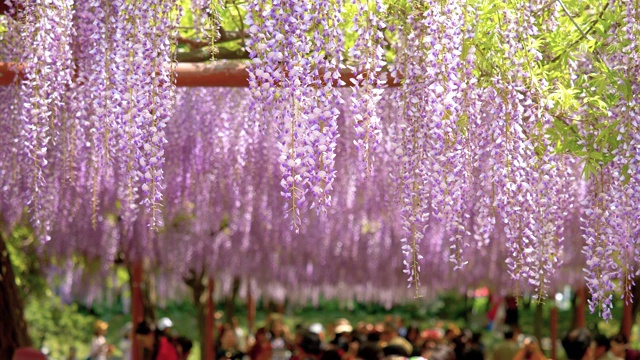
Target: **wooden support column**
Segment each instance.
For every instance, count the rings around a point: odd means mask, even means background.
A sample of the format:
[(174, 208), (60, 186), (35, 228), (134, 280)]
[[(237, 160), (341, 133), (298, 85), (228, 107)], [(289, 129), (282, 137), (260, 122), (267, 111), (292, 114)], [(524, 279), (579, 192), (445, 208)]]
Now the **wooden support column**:
[(206, 360), (215, 360), (216, 356), (216, 352), (214, 340), (215, 316), (215, 306), (213, 297), (214, 283), (214, 279), (211, 277), (209, 277), (207, 291), (207, 299), (206, 322), (206, 326), (205, 330), (206, 338), (206, 342), (201, 345), (205, 348), (200, 350), (205, 353)]
[(255, 301), (252, 294), (250, 282), (246, 285), (248, 286), (247, 293), (248, 318), (248, 330), (250, 334), (254, 334), (255, 332), (255, 320), (256, 310)]
[[(143, 268), (142, 261), (140, 260), (133, 264), (131, 286), (131, 312), (132, 322), (135, 329), (140, 322), (144, 321), (144, 307), (142, 290), (143, 274)], [(143, 349), (141, 343), (138, 341), (137, 336), (133, 336), (132, 341), (132, 360), (143, 360)]]
[(574, 312), (574, 329), (585, 328), (586, 326), (586, 318), (587, 292), (586, 285), (580, 285), (576, 291), (576, 298)]
[(557, 351), (558, 329), (558, 310), (557, 306), (553, 303), (550, 314), (550, 326), (551, 348), (551, 359), (556, 360), (557, 358)]

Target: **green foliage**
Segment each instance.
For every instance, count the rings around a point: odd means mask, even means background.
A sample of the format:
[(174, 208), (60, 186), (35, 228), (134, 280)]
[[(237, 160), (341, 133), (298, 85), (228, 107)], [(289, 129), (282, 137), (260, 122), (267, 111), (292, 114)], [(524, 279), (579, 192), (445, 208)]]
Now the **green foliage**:
[(87, 314), (80, 313), (77, 304), (68, 305), (62, 304), (59, 298), (52, 295), (44, 297), (36, 297), (30, 299), (25, 311), (25, 316), (29, 326), (30, 335), (36, 347), (47, 347), (50, 351), (52, 358), (64, 358), (68, 353), (71, 346), (76, 347), (80, 354), (87, 353), (92, 336), (92, 330), (95, 317)]

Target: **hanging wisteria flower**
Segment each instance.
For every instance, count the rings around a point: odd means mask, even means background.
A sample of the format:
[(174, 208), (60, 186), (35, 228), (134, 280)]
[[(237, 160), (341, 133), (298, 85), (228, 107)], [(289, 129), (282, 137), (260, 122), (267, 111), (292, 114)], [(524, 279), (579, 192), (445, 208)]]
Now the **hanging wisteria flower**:
[(369, 6), (369, 1), (361, 0), (353, 0), (352, 4), (356, 4), (357, 11), (354, 17), (354, 30), (357, 36), (355, 44), (349, 50), (350, 59), (356, 64), (349, 67), (353, 72), (353, 93), (350, 100), (352, 112), (353, 112), (357, 137), (354, 143), (361, 155), (364, 171), (369, 174), (372, 170), (375, 152), (381, 140), (381, 126), (377, 105), (380, 100), (386, 84), (386, 74), (380, 73), (386, 64), (384, 47), (386, 43), (383, 32), (386, 25), (377, 15), (385, 12), (385, 7), (381, 0), (375, 0), (373, 8)]
[(53, 188), (47, 182), (47, 176), (51, 171), (48, 163), (61, 154), (48, 151), (63, 137), (64, 131), (62, 118), (64, 114), (64, 95), (70, 85), (73, 68), (72, 54), (70, 46), (73, 28), (72, 17), (72, 0), (57, 0), (42, 4), (37, 1), (25, 0), (22, 4), (24, 20), (23, 41), (32, 45), (26, 47), (22, 57), (25, 61), (25, 78), (21, 84), (21, 96), (25, 101), (21, 114), (22, 130), (22, 142), (25, 146), (26, 160), (29, 164), (29, 185), (27, 197), (37, 231), (42, 238), (46, 240), (53, 211)]

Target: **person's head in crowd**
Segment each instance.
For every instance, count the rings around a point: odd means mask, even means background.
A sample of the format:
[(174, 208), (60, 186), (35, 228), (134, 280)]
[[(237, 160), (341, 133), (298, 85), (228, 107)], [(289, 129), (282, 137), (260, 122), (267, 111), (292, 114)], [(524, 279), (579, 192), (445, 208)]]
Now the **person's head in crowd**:
[(515, 339), (516, 334), (513, 328), (511, 327), (507, 327), (504, 331), (503, 335), (505, 340), (515, 340), (516, 338)]
[(626, 353), (628, 341), (627, 337), (624, 334), (620, 333), (610, 338), (610, 342), (611, 352), (616, 356), (623, 359), (626, 357)]
[(325, 331), (323, 325), (320, 323), (314, 323), (309, 326), (308, 330), (314, 333), (318, 334), (322, 343), (323, 342), (325, 341)]
[(398, 334), (397, 329), (393, 323), (386, 323), (384, 327), (384, 329), (381, 335), (381, 341), (385, 342), (389, 342), (398, 336)]
[(357, 355), (357, 359), (362, 360), (379, 360), (382, 356), (382, 352), (378, 342), (364, 342), (359, 348)]
[(141, 321), (137, 326), (135, 331), (135, 335), (145, 349), (152, 350), (155, 344), (155, 334), (156, 330), (154, 325), (146, 321)]
[(455, 339), (459, 337), (461, 335), (461, 331), (457, 328), (453, 327), (448, 327), (444, 334), (444, 337), (447, 342), (453, 343)]
[(173, 326), (173, 322), (168, 317), (164, 317), (157, 321), (157, 330), (164, 336), (169, 336), (172, 328)]
[(337, 350), (326, 350), (328, 351), (324, 351), (320, 357), (320, 360), (341, 360), (342, 356), (340, 354)]
[(360, 336), (353, 336), (349, 342), (347, 351), (345, 352), (355, 355), (357, 355), (358, 352), (362, 342), (363, 342)]
[(283, 320), (281, 316), (274, 316), (271, 322), (270, 327), (270, 334), (271, 332), (273, 338), (277, 338), (282, 337), (285, 335), (285, 330)]
[(94, 324), (93, 332), (95, 336), (105, 336), (107, 332), (108, 327), (108, 323), (101, 320), (97, 320)]
[(272, 350), (271, 345), (267, 336), (267, 330), (264, 328), (259, 328), (255, 335), (256, 340), (254, 346), (250, 349), (249, 354), (249, 358), (257, 360), (271, 360)]
[(256, 331), (255, 338), (256, 345), (257, 344), (262, 344), (266, 342), (268, 342), (267, 332), (266, 328), (262, 327)]
[(468, 343), (472, 345), (478, 345), (481, 343), (481, 339), (482, 335), (480, 332), (473, 332), (469, 338), (469, 339)]
[(433, 347), (424, 350), (422, 355), (425, 359), (434, 360), (456, 360), (456, 356), (453, 350), (449, 346), (443, 345), (437, 345)]
[(593, 355), (595, 359), (598, 359), (606, 354), (611, 348), (611, 346), (609, 338), (604, 335), (600, 334), (599, 334), (594, 337), (593, 341), (594, 345), (594, 353)]
[(402, 346), (398, 344), (392, 344), (385, 346), (383, 349), (383, 353), (384, 357), (388, 359), (391, 358), (395, 358), (399, 357), (401, 358), (405, 358), (410, 356), (410, 353)]
[(353, 328), (350, 323), (347, 319), (341, 318), (336, 321), (335, 325), (335, 329), (334, 329), (336, 336), (347, 333), (351, 333), (353, 330)]
[(591, 346), (592, 338), (591, 334), (588, 330), (583, 328), (574, 330), (567, 334), (563, 340), (562, 339), (562, 344), (569, 360), (579, 360), (588, 359), (591, 354)]
[(300, 360), (311, 359), (318, 359), (321, 354), (321, 342), (318, 334), (309, 331), (305, 331), (300, 342), (297, 346), (297, 352)]
[(179, 358), (180, 360), (184, 360), (188, 359), (190, 353), (193, 346), (193, 344), (191, 340), (185, 337), (181, 336), (180, 336), (175, 339), (175, 340), (179, 354)]
[(370, 342), (380, 342), (382, 337), (380, 332), (374, 329), (367, 334), (367, 341)]
[(230, 326), (223, 326), (220, 333), (219, 338), (219, 344), (221, 349), (228, 350), (235, 349), (237, 346), (237, 338), (235, 333)]
[(417, 325), (413, 324), (407, 328), (406, 338), (410, 343), (415, 344), (417, 343), (420, 337), (420, 330)]

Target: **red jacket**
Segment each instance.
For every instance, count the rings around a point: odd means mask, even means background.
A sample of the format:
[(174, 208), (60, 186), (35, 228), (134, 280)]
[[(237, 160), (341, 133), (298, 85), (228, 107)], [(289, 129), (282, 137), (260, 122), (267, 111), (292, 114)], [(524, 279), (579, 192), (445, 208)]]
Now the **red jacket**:
[(156, 360), (179, 360), (178, 354), (176, 349), (174, 345), (167, 340), (164, 336), (160, 338), (160, 344)]

